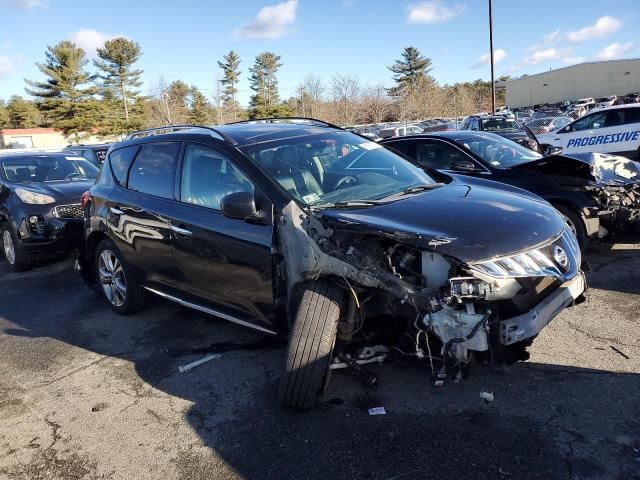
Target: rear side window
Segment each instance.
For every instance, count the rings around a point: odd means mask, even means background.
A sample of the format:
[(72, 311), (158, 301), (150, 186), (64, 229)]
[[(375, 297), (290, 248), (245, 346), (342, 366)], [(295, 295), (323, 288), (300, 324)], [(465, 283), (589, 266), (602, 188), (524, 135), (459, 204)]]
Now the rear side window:
[(130, 146), (112, 151), (109, 156), (111, 168), (115, 179), (120, 185), (124, 184), (128, 170), (140, 146)]
[(409, 153), (409, 146), (412, 141), (402, 140), (404, 141), (396, 141), (385, 144), (385, 146), (402, 153), (406, 155), (410, 154)]
[(173, 199), (175, 190), (175, 179), (176, 167), (180, 148), (180, 144), (176, 143), (162, 143), (160, 144), (151, 144), (142, 146), (130, 169), (128, 180), (127, 188), (134, 191), (169, 199)]

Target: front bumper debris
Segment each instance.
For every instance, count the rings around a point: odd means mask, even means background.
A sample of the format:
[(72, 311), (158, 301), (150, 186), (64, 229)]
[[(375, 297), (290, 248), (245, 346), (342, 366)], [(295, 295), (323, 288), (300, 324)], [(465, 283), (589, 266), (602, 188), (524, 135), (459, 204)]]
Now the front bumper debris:
[(555, 292), (547, 297), (529, 312), (500, 322), (500, 342), (505, 345), (509, 345), (534, 337), (560, 313), (564, 308), (568, 306), (584, 293), (586, 289), (586, 281), (584, 273), (580, 272), (570, 280), (561, 285)]

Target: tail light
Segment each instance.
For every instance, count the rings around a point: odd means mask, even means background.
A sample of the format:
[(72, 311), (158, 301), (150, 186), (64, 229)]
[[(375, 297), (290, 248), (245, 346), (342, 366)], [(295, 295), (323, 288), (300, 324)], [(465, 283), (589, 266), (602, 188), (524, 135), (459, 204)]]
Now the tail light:
[(81, 206), (83, 210), (84, 210), (91, 200), (90, 192), (88, 191), (86, 191), (82, 194), (81, 199)]

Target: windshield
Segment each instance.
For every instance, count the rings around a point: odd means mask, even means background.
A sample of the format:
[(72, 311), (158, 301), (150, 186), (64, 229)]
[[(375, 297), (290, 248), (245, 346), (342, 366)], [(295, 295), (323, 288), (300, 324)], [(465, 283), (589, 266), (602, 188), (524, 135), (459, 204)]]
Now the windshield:
[(488, 131), (493, 132), (497, 131), (514, 130), (519, 130), (520, 127), (516, 121), (511, 119), (505, 118), (491, 118), (487, 119), (481, 119), (482, 127), (481, 129), (484, 131)]
[(0, 164), (3, 173), (7, 181), (18, 184), (40, 182), (73, 181), (91, 179), (95, 179), (99, 172), (98, 168), (83, 158), (76, 156), (23, 156), (1, 159)]
[(543, 158), (540, 154), (506, 138), (475, 135), (464, 138), (456, 139), (456, 142), (463, 145), (477, 155), (486, 162), (496, 168), (503, 169), (507, 169), (514, 166), (526, 163)]
[(367, 142), (363, 138), (347, 132), (331, 132), (246, 146), (241, 150), (253, 159), (274, 179), (296, 199), (306, 205), (330, 205), (342, 202), (359, 202), (380, 200), (415, 186), (432, 185), (437, 184), (424, 170), (375, 142)]

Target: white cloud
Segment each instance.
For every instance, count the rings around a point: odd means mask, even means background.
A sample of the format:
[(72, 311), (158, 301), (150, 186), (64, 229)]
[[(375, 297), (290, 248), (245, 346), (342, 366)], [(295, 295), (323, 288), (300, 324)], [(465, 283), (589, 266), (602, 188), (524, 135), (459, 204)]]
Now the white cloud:
[[(471, 68), (478, 68), (482, 66), (490, 64), (490, 55), (489, 53), (482, 55), (478, 58), (476, 63)], [(507, 52), (502, 49), (495, 49), (494, 52), (494, 64), (496, 64), (503, 60), (507, 56)]]
[(568, 65), (572, 65), (580, 63), (582, 63), (586, 60), (583, 57), (579, 56), (570, 56), (563, 58), (563, 62)]
[(70, 40), (85, 51), (89, 57), (96, 55), (96, 50), (104, 45), (105, 41), (118, 37), (122, 37), (122, 35), (114, 35), (97, 31), (92, 29), (82, 29), (71, 35)]
[(567, 37), (570, 42), (582, 42), (590, 39), (606, 37), (616, 32), (621, 28), (622, 22), (614, 17), (608, 16), (603, 16), (598, 19), (595, 24), (583, 28), (579, 30), (568, 33)]
[(531, 55), (525, 58), (522, 62), (523, 65), (534, 65), (550, 60), (559, 58), (561, 56), (561, 52), (557, 49), (553, 48), (542, 50), (538, 50), (534, 51)]
[(438, 0), (428, 0), (408, 6), (408, 10), (407, 23), (414, 25), (419, 24), (432, 24), (448, 22), (465, 11), (465, 6), (461, 4), (456, 4), (451, 7), (445, 6)]
[(38, 7), (45, 7), (47, 4), (46, 0), (0, 0), (0, 7), (4, 6), (25, 9), (32, 9)]
[(0, 81), (13, 76), (15, 74), (17, 59), (16, 57), (12, 57), (5, 55), (0, 55)]
[(617, 42), (607, 46), (598, 53), (597, 58), (603, 60), (607, 60), (616, 59), (622, 57), (628, 53), (633, 50), (634, 46), (632, 42), (622, 43)]
[(276, 39), (284, 36), (291, 32), (291, 27), (294, 23), (296, 19), (296, 12), (298, 4), (298, 0), (287, 0), (289, 1), (261, 8), (255, 19), (239, 28), (235, 33), (238, 37), (254, 39)]
[(561, 33), (560, 28), (556, 30), (551, 32), (547, 34), (543, 37), (543, 42), (546, 44), (552, 44), (556, 42), (559, 38)]

